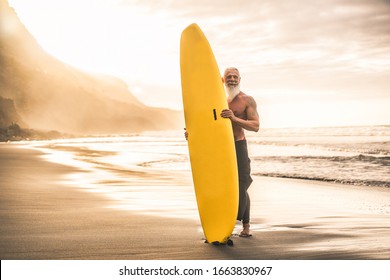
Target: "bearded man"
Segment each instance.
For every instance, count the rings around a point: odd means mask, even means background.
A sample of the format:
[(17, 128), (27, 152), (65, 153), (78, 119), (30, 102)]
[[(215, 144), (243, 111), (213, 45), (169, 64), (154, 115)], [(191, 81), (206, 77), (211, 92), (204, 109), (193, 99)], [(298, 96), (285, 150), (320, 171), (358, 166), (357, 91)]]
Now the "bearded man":
[[(241, 237), (250, 237), (250, 199), (247, 191), (253, 180), (250, 175), (250, 161), (248, 154), (247, 144), (244, 130), (253, 131), (257, 132), (259, 129), (259, 117), (255, 100), (251, 96), (247, 95), (240, 90), (240, 83), (241, 79), (240, 74), (237, 68), (230, 67), (226, 69), (222, 78), (228, 97), (228, 103), (229, 109), (222, 110), (221, 117), (230, 119), (232, 123), (233, 132), (235, 143), (239, 180), (239, 203), (237, 219), (238, 220), (242, 221), (243, 229), (239, 235)], [(185, 130), (185, 136), (188, 140), (188, 132)]]
[(250, 228), (250, 198), (247, 191), (253, 180), (250, 175), (250, 161), (248, 154), (247, 144), (244, 130), (253, 131), (257, 132), (259, 129), (259, 117), (255, 100), (251, 96), (247, 95), (240, 90), (240, 83), (241, 79), (240, 74), (237, 68), (230, 67), (225, 70), (222, 80), (225, 86), (226, 91), (228, 95), (228, 103), (229, 109), (224, 109), (221, 113), (221, 117), (228, 118), (231, 120), (235, 142), (239, 180), (239, 206), (237, 220), (242, 221), (243, 229), (239, 236), (242, 237), (247, 237), (251, 236), (249, 228)]

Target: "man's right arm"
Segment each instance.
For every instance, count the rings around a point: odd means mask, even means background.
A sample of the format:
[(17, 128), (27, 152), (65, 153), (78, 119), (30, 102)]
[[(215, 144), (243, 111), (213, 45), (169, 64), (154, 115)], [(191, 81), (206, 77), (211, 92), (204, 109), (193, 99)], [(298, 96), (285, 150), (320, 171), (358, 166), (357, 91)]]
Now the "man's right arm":
[(239, 126), (246, 130), (251, 131), (257, 132), (259, 129), (259, 116), (257, 112), (257, 105), (253, 97), (249, 96), (247, 98), (246, 116), (248, 117), (246, 119), (242, 119), (234, 115), (233, 111), (229, 109), (224, 109), (221, 114), (221, 117), (228, 118), (234, 123)]

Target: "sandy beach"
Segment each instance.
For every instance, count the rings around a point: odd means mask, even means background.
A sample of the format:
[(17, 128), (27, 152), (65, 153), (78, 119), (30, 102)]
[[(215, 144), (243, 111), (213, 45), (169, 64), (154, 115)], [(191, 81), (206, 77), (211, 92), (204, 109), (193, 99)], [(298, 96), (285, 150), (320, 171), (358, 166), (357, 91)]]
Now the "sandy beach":
[[(58, 259), (105, 260), (118, 259), (123, 260), (132, 259), (149, 260), (153, 259), (186, 260), (223, 259), (316, 260), (333, 259), (339, 260), (350, 259), (390, 259), (390, 189), (381, 187), (371, 187), (349, 186), (305, 180), (284, 179), (254, 176), (254, 182), (250, 188), (252, 207), (252, 238), (242, 238), (233, 235), (234, 247), (204, 244), (200, 223), (197, 219), (171, 218), (134, 211), (113, 208), (109, 206), (115, 203), (102, 194), (90, 192), (63, 184), (62, 179), (67, 174), (82, 172), (78, 169), (45, 161), (38, 150), (20, 148), (21, 144), (5, 144), (0, 144), (0, 184), (1, 188), (0, 201), (0, 256), (2, 260), (21, 259), (35, 260)], [(235, 232), (240, 230), (238, 223)]]

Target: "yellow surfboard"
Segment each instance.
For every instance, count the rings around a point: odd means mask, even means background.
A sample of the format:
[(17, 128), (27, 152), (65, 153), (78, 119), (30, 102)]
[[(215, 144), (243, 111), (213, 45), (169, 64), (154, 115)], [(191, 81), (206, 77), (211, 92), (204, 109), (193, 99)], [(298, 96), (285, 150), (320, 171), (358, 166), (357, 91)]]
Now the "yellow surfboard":
[(199, 213), (202, 226), (206, 239), (210, 243), (227, 243), (235, 225), (238, 209), (238, 175), (234, 141), (231, 120), (220, 117), (221, 110), (228, 108), (226, 97), (219, 69), (211, 48), (207, 39), (197, 24), (192, 24), (182, 32), (180, 46), (180, 57), (182, 92), (186, 128), (189, 134), (188, 143), (192, 174)]

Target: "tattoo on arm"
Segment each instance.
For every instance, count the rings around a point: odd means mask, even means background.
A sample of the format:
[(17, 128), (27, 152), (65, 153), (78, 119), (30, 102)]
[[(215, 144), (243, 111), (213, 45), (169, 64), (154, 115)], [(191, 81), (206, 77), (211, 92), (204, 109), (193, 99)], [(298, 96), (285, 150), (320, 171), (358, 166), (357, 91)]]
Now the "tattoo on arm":
[(247, 113), (249, 113), (247, 117), (249, 118), (247, 119), (251, 119), (259, 117), (258, 116), (257, 109), (257, 105), (255, 101), (251, 96), (249, 99), (248, 106), (250, 110), (247, 110)]

